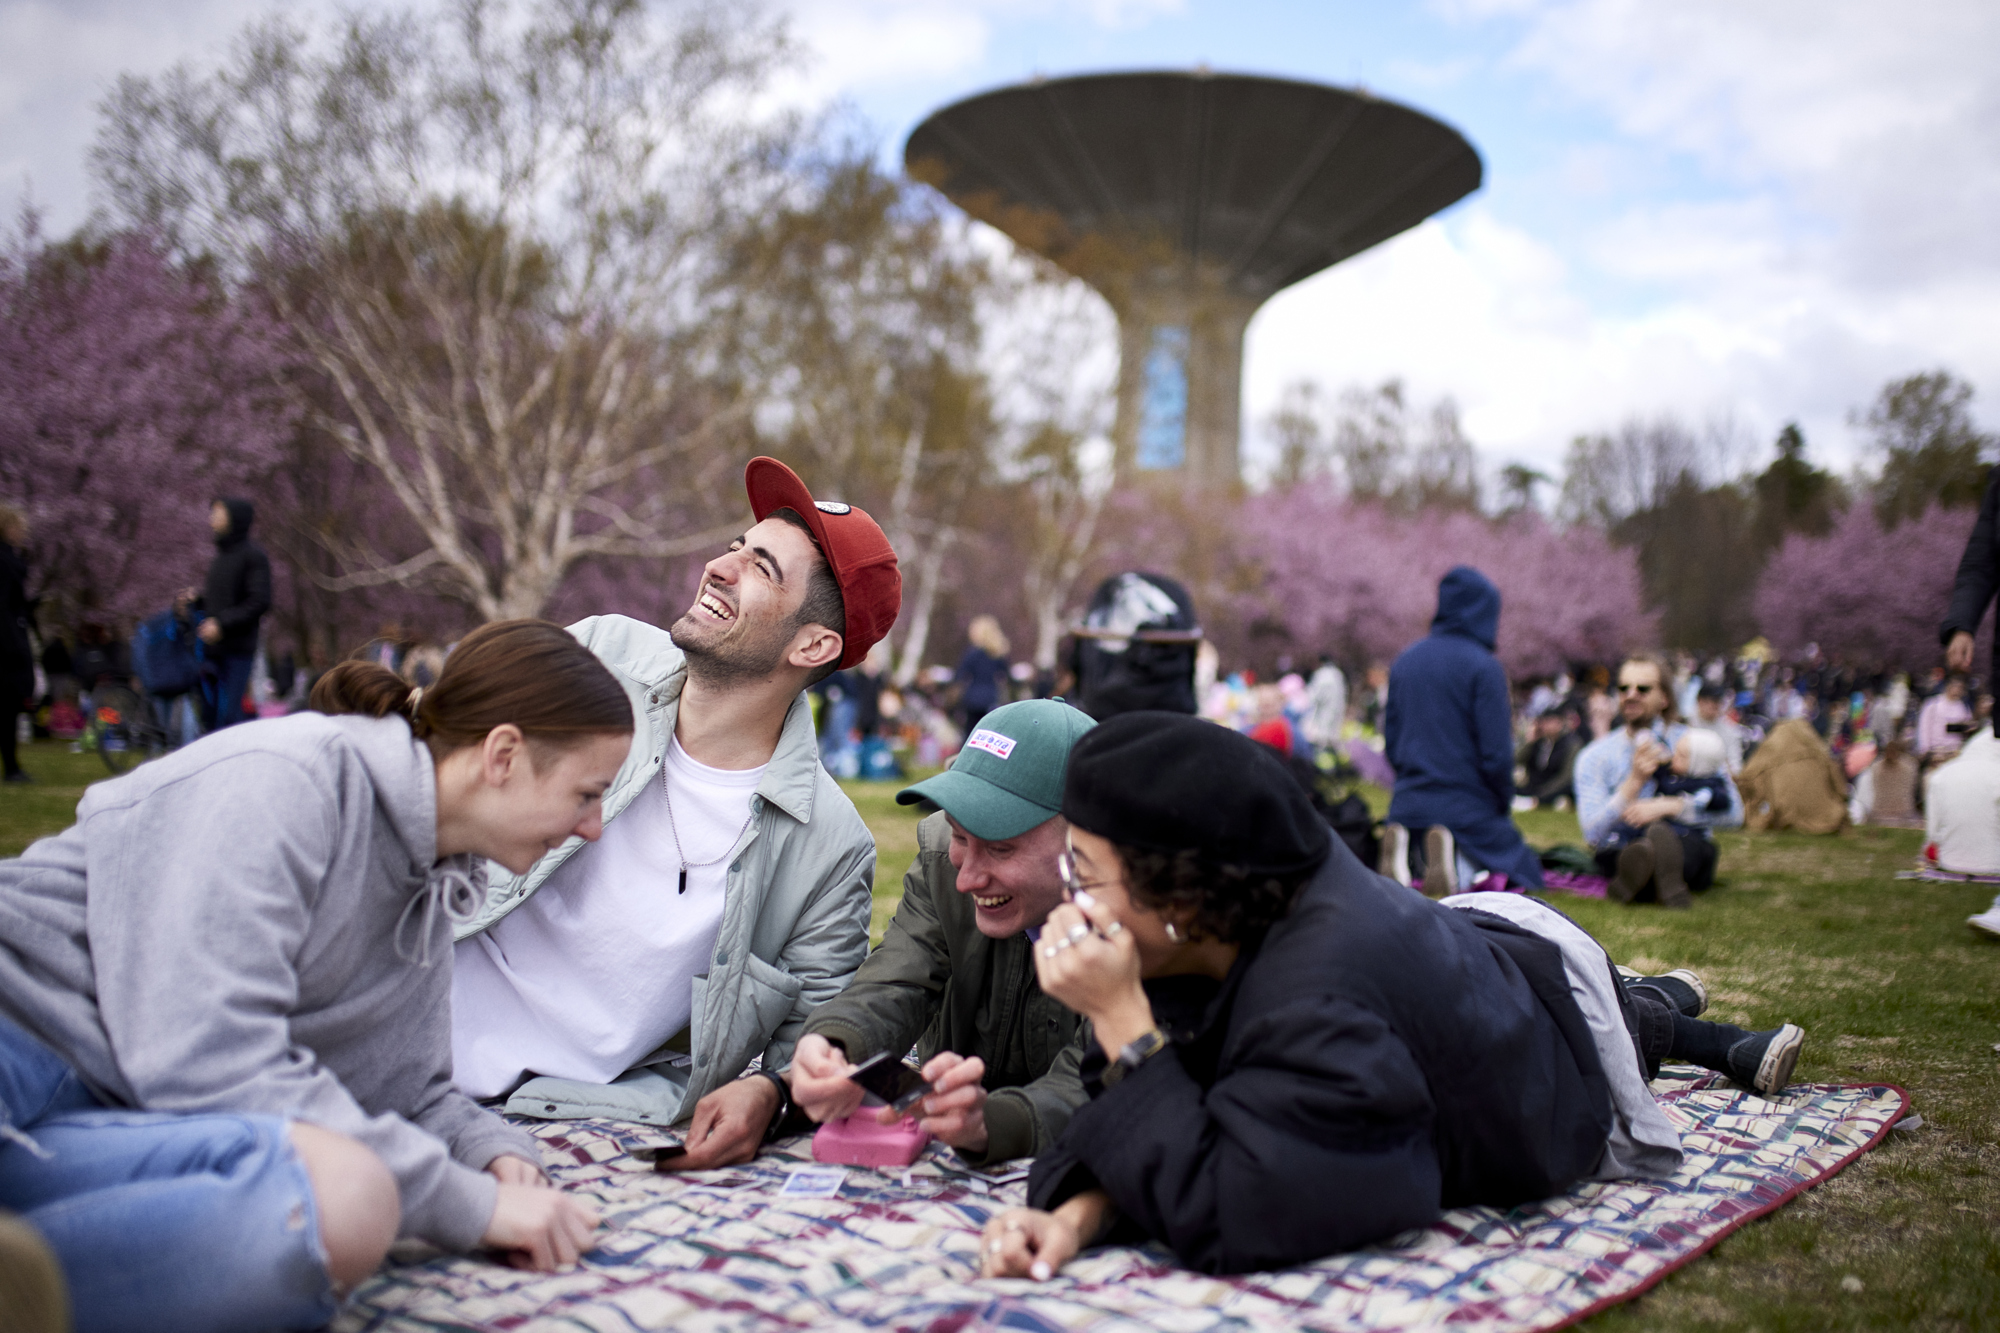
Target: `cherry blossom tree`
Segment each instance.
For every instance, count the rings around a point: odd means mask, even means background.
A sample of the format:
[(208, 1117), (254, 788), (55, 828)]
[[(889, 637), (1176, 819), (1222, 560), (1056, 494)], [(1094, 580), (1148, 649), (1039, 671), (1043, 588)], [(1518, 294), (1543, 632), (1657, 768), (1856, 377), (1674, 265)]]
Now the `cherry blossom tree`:
[(282, 457), (294, 412), (278, 383), (287, 361), (274, 323), (236, 300), (204, 271), (171, 263), (160, 246), (141, 234), (42, 247), (31, 226), (0, 259), (0, 469), (0, 499), (24, 508), (32, 528), (31, 594), (44, 597), (44, 624), (139, 616), (167, 605), (177, 587), (199, 583), (213, 550), (206, 518), (210, 499), (229, 494), (258, 495)]
[(1394, 514), (1379, 505), (1354, 501), (1321, 484), (1307, 484), (1246, 500), (1241, 511), (1241, 551), (1261, 567), (1263, 599), (1299, 650), (1328, 650), (1351, 662), (1387, 660), (1428, 631), (1440, 578), (1454, 565), (1469, 564), (1489, 576), (1503, 596), (1497, 653), (1512, 676), (1558, 672), (1567, 662), (1604, 660), (1650, 642), (1657, 624), (1646, 609), (1634, 557), (1593, 528), (1554, 529), (1537, 513), (1519, 513), (1498, 521), (1464, 510)]
[(1815, 643), (1824, 654), (1859, 665), (1893, 669), (1924, 669), (1942, 660), (1938, 632), (1958, 565), (1977, 510), (1934, 506), (1885, 533), (1871, 505), (1851, 505), (1824, 537), (1794, 532), (1777, 550), (1765, 568), (1752, 602), (1760, 628), (1782, 655), (1793, 656)]

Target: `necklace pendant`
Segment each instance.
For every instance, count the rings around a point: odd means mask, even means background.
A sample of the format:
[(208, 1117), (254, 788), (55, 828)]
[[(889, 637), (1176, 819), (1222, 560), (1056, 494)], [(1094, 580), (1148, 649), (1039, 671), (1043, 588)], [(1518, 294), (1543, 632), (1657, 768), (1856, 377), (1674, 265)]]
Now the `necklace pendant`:
[(684, 864), (679, 870), (677, 894), (685, 895), (688, 877), (687, 872), (687, 868)]

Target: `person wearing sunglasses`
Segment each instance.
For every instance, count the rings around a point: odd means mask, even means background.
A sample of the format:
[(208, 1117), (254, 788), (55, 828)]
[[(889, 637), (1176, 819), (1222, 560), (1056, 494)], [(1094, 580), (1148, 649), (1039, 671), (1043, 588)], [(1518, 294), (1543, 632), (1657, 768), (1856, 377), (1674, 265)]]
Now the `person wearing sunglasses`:
[(1709, 829), (1741, 825), (1744, 805), (1728, 772), (1717, 774), (1730, 799), (1701, 808), (1686, 796), (1660, 794), (1656, 774), (1671, 762), (1674, 746), (1684, 731), (1670, 691), (1671, 671), (1658, 655), (1639, 654), (1626, 658), (1617, 673), (1620, 726), (1587, 746), (1577, 758), (1574, 779), (1579, 824), (1615, 899), (1628, 904), (1652, 899), (1673, 910), (1691, 907), (1692, 893), (1706, 890), (1713, 882), (1719, 857)]
[(1479, 1203), (1507, 1209), (1597, 1179), (1668, 1177), (1683, 1163), (1679, 1137), (1646, 1086), (1661, 1058), (1691, 1059), (1770, 1096), (1790, 1079), (1804, 1035), (1791, 1024), (1760, 1034), (1699, 1020), (1706, 993), (1692, 972), (1620, 980), (1601, 946), (1557, 911), (1522, 894), (1480, 891), (1432, 902), (1365, 868), (1329, 830), (1278, 757), (1249, 738), (1197, 719), (1143, 711), (1106, 720), (1073, 747), (1061, 806), (1073, 852), (1073, 900), (1051, 910), (1034, 954), (1042, 990), (1088, 1019), (1091, 1038), (1080, 1072), (1089, 1098), (1031, 1169), (1028, 1207), (999, 1212), (981, 1237), (982, 1276), (1048, 1278), (1088, 1243), (1161, 1241), (1185, 1267), (1215, 1274), (1289, 1267), (1436, 1222), (1444, 1209)]
[(899, 803), (925, 802), (937, 808), (918, 827), (919, 851), (904, 879), (904, 895), (880, 945), (860, 967), (853, 985), (808, 1017), (788, 1075), (793, 1103), (817, 1122), (849, 1116), (859, 1108), (863, 1090), (847, 1077), (856, 1063), (884, 1050), (899, 1056), (916, 1045), (933, 1090), (910, 1114), (974, 1166), (1035, 1155), (1059, 1134), (1085, 1096), (1077, 1070), (1087, 1032), (1077, 1014), (1042, 991), (1031, 954), (1046, 917), (1065, 899), (1064, 822), (1059, 813), (1065, 771), (1073, 744), (1095, 724), (1088, 715), (1060, 700), (1026, 700), (986, 713), (948, 770), (898, 793)]

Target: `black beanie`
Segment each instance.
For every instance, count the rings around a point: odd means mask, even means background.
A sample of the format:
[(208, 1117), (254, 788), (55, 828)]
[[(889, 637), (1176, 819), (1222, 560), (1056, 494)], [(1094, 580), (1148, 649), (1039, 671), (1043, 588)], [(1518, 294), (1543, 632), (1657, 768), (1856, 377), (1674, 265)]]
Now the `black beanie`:
[(1123, 846), (1164, 853), (1191, 851), (1208, 863), (1239, 868), (1250, 874), (1283, 876), (1313, 871), (1331, 852), (1331, 833), (1281, 759), (1268, 747), (1217, 724), (1174, 712), (1140, 711), (1113, 716), (1082, 735), (1072, 746), (1061, 813), (1076, 826)]

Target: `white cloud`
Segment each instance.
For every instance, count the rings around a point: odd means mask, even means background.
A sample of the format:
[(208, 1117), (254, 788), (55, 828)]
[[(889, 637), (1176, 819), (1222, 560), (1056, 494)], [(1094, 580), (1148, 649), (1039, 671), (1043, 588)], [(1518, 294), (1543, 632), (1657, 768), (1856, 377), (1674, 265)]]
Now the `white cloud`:
[(1284, 382), (1308, 374), (1334, 386), (1403, 374), (1420, 394), (1454, 393), (1491, 464), (1517, 457), (1551, 467), (1572, 435), (1639, 413), (1672, 410), (1694, 420), (1730, 415), (1764, 443), (1786, 419), (1800, 419), (1820, 456), (1845, 465), (1859, 446), (1845, 416), (1890, 378), (1943, 364), (1982, 387), (1981, 415), (2000, 416), (2000, 341), (1992, 336), (2000, 295), (2000, 84), (1991, 55), (2000, 48), (2000, 5), (1912, 4), (1471, 0), (1447, 7), (1454, 17), (1516, 34), (1500, 66), (1541, 98), (1602, 119), (1535, 179), (1537, 230), (1509, 217), (1490, 195), (1277, 297), (1251, 329), (1245, 413), (1253, 423), (1270, 410)]
[[(266, 0), (176, 0), (147, 4), (112, 3), (108, 0), (0, 0), (0, 208), (8, 225), (29, 196), (45, 213), (49, 230), (60, 235), (84, 221), (89, 199), (86, 157), (96, 129), (96, 105), (121, 72), (159, 72), (180, 59), (216, 53), (249, 20), (273, 8)], [(279, 6), (281, 13), (301, 6)]]
[(922, 0), (801, 0), (790, 7), (796, 37), (812, 51), (807, 91), (822, 99), (881, 83), (954, 74), (977, 64), (986, 52), (991, 25), (976, 6), (927, 3)]

